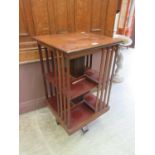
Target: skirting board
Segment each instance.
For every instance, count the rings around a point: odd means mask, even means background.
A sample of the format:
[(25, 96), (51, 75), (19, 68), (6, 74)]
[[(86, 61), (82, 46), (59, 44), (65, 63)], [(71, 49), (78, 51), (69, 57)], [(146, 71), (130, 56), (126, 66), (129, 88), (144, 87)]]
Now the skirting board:
[(47, 103), (45, 97), (43, 97), (35, 99), (20, 103), (19, 106), (19, 112), (20, 114), (32, 111), (43, 107), (47, 105)]

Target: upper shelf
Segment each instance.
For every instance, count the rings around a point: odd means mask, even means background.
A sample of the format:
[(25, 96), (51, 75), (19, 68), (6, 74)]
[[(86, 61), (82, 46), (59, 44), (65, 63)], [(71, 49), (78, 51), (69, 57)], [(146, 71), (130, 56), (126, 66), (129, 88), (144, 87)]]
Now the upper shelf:
[[(91, 80), (86, 77), (81, 77), (81, 78), (73, 82), (70, 82), (70, 92), (66, 90), (66, 85), (65, 88), (64, 93), (69, 96), (72, 98), (70, 99), (73, 99), (88, 92), (92, 89), (96, 87), (98, 84)], [(55, 78), (52, 73), (48, 73), (47, 75), (46, 73), (46, 79), (50, 82), (55, 86), (57, 86), (58, 79)]]
[(46, 35), (42, 35), (34, 37), (34, 39), (48, 46), (48, 47), (52, 47), (60, 50), (65, 52), (66, 53), (71, 53), (84, 50), (93, 48), (95, 47), (106, 46), (114, 44), (119, 44), (117, 43), (123, 42), (119, 39), (116, 39), (102, 35), (91, 33), (81, 32), (78, 32), (74, 33), (60, 34)]
[(74, 85), (72, 82), (71, 87), (71, 93), (70, 91), (71, 95), (71, 99), (75, 98), (88, 92), (92, 89), (96, 87), (98, 85), (96, 83), (92, 81), (87, 78), (82, 78), (84, 79), (79, 80), (79, 82), (76, 82)]

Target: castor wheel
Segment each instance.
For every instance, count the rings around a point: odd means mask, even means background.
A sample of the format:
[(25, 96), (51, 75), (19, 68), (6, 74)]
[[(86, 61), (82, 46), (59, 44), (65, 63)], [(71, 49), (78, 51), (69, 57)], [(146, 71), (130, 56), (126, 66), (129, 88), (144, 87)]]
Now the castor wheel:
[(56, 120), (57, 125), (61, 124)]
[(82, 133), (84, 134), (88, 132), (89, 130), (87, 126), (86, 126), (82, 128), (81, 129)]

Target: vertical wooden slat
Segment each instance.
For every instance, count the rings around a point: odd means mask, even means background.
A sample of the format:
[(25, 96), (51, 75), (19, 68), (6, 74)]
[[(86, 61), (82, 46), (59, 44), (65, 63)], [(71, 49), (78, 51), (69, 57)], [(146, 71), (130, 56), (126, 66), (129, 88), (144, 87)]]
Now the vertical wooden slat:
[(58, 79), (57, 81), (58, 77), (58, 74), (57, 69), (58, 71), (57, 64), (56, 52), (54, 49), (53, 53), (54, 67), (54, 81), (52, 82), (55, 82), (55, 90), (57, 102), (58, 115), (60, 116), (60, 108), (59, 103), (60, 101), (59, 100), (58, 87)]
[(58, 89), (59, 99), (60, 112), (60, 116), (62, 119), (62, 89), (61, 91), (62, 87), (61, 84), (62, 86), (61, 80), (62, 82), (61, 75), (61, 70), (60, 57), (60, 51), (57, 50), (56, 53), (57, 62), (58, 70), (57, 69), (58, 73), (58, 81), (57, 79), (58, 83), (58, 87), (57, 91)]
[[(102, 86), (101, 101), (103, 98), (103, 106), (102, 104), (100, 108), (104, 108), (104, 107), (106, 103), (106, 100), (105, 100), (107, 92), (107, 87), (109, 83), (109, 77), (111, 65), (112, 57), (112, 52), (110, 47), (108, 50), (108, 55), (106, 69), (105, 68), (106, 71), (105, 76), (103, 77), (105, 77), (103, 81), (104, 81), (103, 85)], [(104, 99), (103, 96), (103, 91), (104, 93)]]
[[(109, 92), (109, 88), (110, 88), (110, 78), (111, 78), (111, 72), (110, 72), (109, 80), (108, 82), (105, 89), (105, 94), (104, 94), (104, 103), (106, 103), (103, 108), (108, 105), (108, 101), (107, 101), (108, 100), (108, 97), (110, 94), (109, 94), (110, 92)], [(112, 61), (112, 66), (113, 66), (113, 64), (114, 62), (113, 61), (114, 59)], [(114, 53), (113, 53), (113, 56), (114, 56)], [(112, 67), (111, 67), (111, 70), (112, 70)], [(114, 58), (114, 57), (113, 58)]]
[(48, 51), (46, 47), (45, 49), (45, 53), (46, 59), (47, 71), (50, 72), (50, 68), (49, 61)]
[[(51, 60), (51, 65), (52, 71), (51, 71), (53, 76), (54, 76), (54, 59), (53, 52), (54, 51), (50, 50)], [(56, 95), (54, 83), (52, 87), (53, 96), (55, 96)], [(53, 78), (54, 80), (54, 77), (52, 77)]]
[(89, 68), (92, 68), (92, 59), (93, 55), (91, 53), (90, 56), (90, 61)]
[(66, 79), (64, 78), (66, 78), (65, 74), (65, 70), (64, 57), (63, 53), (61, 53), (61, 66), (62, 70), (61, 68), (62, 74), (61, 73), (62, 77), (61, 75), (62, 79), (62, 98), (63, 102), (62, 100), (63, 106), (63, 113), (64, 121), (66, 124), (66, 98), (65, 100), (66, 96), (65, 94), (66, 84)]
[(102, 79), (104, 68), (106, 60), (107, 51), (104, 51), (103, 49), (102, 49), (101, 53), (102, 51), (101, 60), (99, 74), (99, 81), (97, 91), (96, 104), (96, 110), (94, 111), (98, 111), (98, 110), (99, 104), (98, 106), (99, 102), (99, 97), (101, 86), (101, 84), (102, 80), (101, 82)]
[(103, 92), (105, 92), (105, 85), (107, 81), (107, 76), (109, 64), (110, 59), (109, 61), (110, 57), (110, 53), (111, 54), (109, 50), (109, 49), (104, 50), (107, 51), (107, 56), (104, 68), (103, 76), (101, 77), (103, 77), (101, 81), (103, 82), (101, 82), (102, 84), (101, 89), (101, 93), (99, 101), (100, 108), (99, 106), (100, 110), (102, 106), (102, 104)]
[(89, 56), (87, 54), (86, 59), (86, 68), (88, 68)]
[(43, 79), (45, 91), (45, 95), (48, 100), (48, 94), (47, 83), (45, 77), (45, 71), (43, 59), (42, 50), (40, 45), (38, 43), (39, 54), (41, 66)]
[[(56, 55), (56, 51), (54, 50), (53, 54), (54, 66), (54, 72), (55, 80), (57, 79), (57, 62)], [(53, 81), (56, 82), (57, 82), (57, 81)]]
[(52, 71), (54, 74), (54, 60), (53, 53), (52, 49), (50, 53), (51, 55), (51, 61)]
[[(112, 68), (113, 64), (114, 52), (114, 48), (112, 48), (111, 53), (110, 60), (110, 64), (109, 65), (107, 78), (106, 83), (104, 97), (104, 103), (107, 104), (107, 99), (109, 88), (110, 81), (111, 77)], [(102, 108), (104, 108), (103, 106)], [(104, 104), (104, 106), (105, 106), (105, 105)]]
[[(49, 59), (48, 52), (47, 48), (45, 48), (45, 52), (46, 60), (46, 64), (48, 73), (50, 73), (50, 68)], [(51, 83), (49, 83), (50, 92), (51, 96), (53, 96), (52, 87)]]
[(67, 125), (69, 128), (70, 124), (70, 109), (71, 111), (70, 106), (70, 61), (67, 57), (66, 62), (66, 71), (67, 69), (66, 74), (67, 88)]
[(107, 101), (107, 105), (106, 106), (110, 105), (109, 104), (109, 101), (111, 89), (112, 85), (112, 81), (114, 73), (115, 66), (118, 53), (118, 44), (115, 48), (115, 55), (113, 64), (112, 69), (112, 74), (111, 72), (112, 75), (111, 76), (109, 88), (108, 93)]

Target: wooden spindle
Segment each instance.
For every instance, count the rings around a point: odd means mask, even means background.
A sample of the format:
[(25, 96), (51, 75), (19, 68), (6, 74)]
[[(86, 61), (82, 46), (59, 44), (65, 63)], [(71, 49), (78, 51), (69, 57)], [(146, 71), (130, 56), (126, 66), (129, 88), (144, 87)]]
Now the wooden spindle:
[[(54, 51), (50, 50), (51, 60), (51, 65), (52, 71), (51, 71), (53, 76), (54, 76), (54, 59), (53, 52)], [(56, 96), (55, 88), (54, 84), (52, 84), (52, 88), (53, 96)], [(53, 78), (54, 80), (54, 77), (52, 77)]]
[(86, 59), (86, 68), (88, 68), (89, 60), (89, 56), (87, 54)]
[(61, 58), (60, 53), (61, 52), (57, 50), (56, 53), (57, 63), (58, 69), (57, 67), (58, 71), (57, 69), (58, 73), (58, 81), (57, 79), (58, 83), (57, 81), (58, 85), (58, 90), (57, 88), (58, 91), (59, 96), (58, 94), (59, 97), (59, 100), (60, 114), (61, 119), (63, 117), (62, 114), (63, 113), (62, 108), (62, 84), (61, 71), (60, 56)]
[[(107, 86), (109, 82), (109, 71), (111, 67), (112, 54), (111, 49), (111, 48), (106, 49), (108, 50), (108, 55), (106, 67), (105, 69), (106, 71), (104, 78), (103, 82), (104, 80), (104, 82), (102, 86), (101, 101), (102, 99), (103, 103), (102, 101), (103, 105), (102, 104), (100, 108), (102, 108), (103, 109), (106, 103), (106, 100), (105, 100), (107, 92)], [(103, 91), (104, 93), (104, 98), (103, 95)]]
[(99, 81), (97, 90), (96, 105), (96, 110), (94, 111), (98, 111), (99, 109), (99, 96), (101, 88), (102, 83), (101, 82), (103, 81), (101, 81), (103, 77), (101, 76), (105, 76), (103, 74), (104, 69), (106, 62), (105, 64), (106, 60), (107, 51), (104, 51), (102, 48), (101, 55), (101, 60), (99, 74)]
[(51, 61), (52, 71), (54, 74), (54, 60), (53, 51), (51, 50), (50, 52), (51, 56)]
[(60, 66), (61, 80), (61, 88), (60, 92), (61, 90), (62, 102), (62, 117), (64, 121), (65, 123), (66, 121), (66, 108), (65, 93), (65, 81), (66, 83), (65, 76), (65, 70), (64, 59), (63, 54), (60, 50)]
[(61, 59), (61, 66), (62, 70), (61, 68), (62, 72), (62, 95), (63, 93), (62, 97), (63, 103), (62, 101), (63, 105), (63, 111), (64, 121), (66, 124), (66, 116), (67, 118), (66, 114), (66, 110), (67, 112), (66, 107), (66, 93), (65, 95), (66, 87), (66, 82), (65, 69), (64, 59), (64, 55), (62, 52)]
[(109, 88), (108, 93), (107, 101), (107, 105), (106, 106), (110, 105), (109, 104), (110, 95), (112, 84), (112, 78), (113, 80), (115, 66), (118, 53), (118, 44), (115, 48), (115, 55), (113, 64), (112, 69), (112, 74), (111, 72), (112, 75), (111, 76)]
[[(50, 73), (50, 67), (49, 60), (48, 51), (46, 47), (45, 50), (46, 64), (48, 73)], [(49, 81), (50, 94), (52, 97), (53, 95), (52, 86), (50, 82)]]
[[(114, 55), (114, 49), (113, 47), (111, 52), (110, 50), (111, 55), (110, 58), (110, 62), (108, 66), (110, 66), (108, 68), (108, 72), (106, 82), (105, 90), (104, 99), (104, 103), (108, 104), (107, 103), (107, 98), (109, 91), (108, 93), (109, 87), (111, 76), (112, 67)], [(104, 104), (102, 108), (104, 108), (105, 105)]]
[[(103, 92), (105, 92), (105, 87), (107, 80), (108, 67), (109, 65), (110, 60), (110, 56), (111, 54), (109, 49), (104, 50), (107, 51), (107, 56), (104, 68), (103, 77), (102, 75), (103, 79), (100, 81), (102, 81), (101, 84), (102, 82), (101, 91), (99, 102), (100, 106), (99, 108), (101, 109), (102, 108), (102, 104)], [(104, 101), (103, 104), (105, 104)]]
[(91, 54), (90, 53), (90, 57), (89, 61), (90, 59), (89, 68), (92, 68), (92, 59), (93, 55)]
[(70, 61), (67, 57), (66, 62), (66, 74), (67, 88), (67, 125), (69, 128), (70, 124), (70, 109), (71, 111), (70, 106)]
[(45, 71), (43, 59), (42, 50), (40, 45), (38, 43), (39, 54), (41, 66), (43, 79), (45, 91), (45, 95), (48, 100), (48, 93), (47, 84), (45, 76)]
[(55, 84), (55, 90), (57, 102), (57, 104), (58, 116), (60, 116), (60, 110), (59, 101), (60, 103), (59, 99), (58, 86), (58, 79), (57, 81), (58, 77), (58, 73), (57, 70), (58, 72), (57, 60), (56, 56), (56, 52), (54, 49), (53, 54), (54, 68), (54, 76), (53, 80), (55, 81), (53, 81)]

